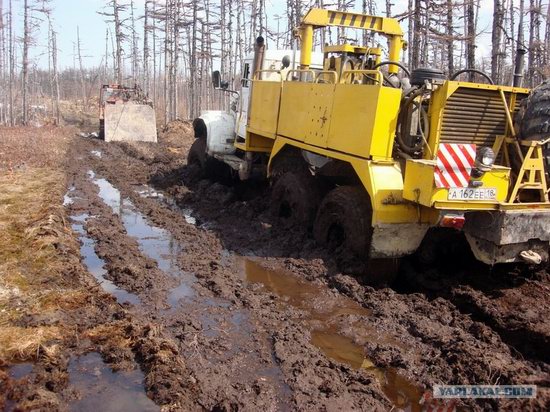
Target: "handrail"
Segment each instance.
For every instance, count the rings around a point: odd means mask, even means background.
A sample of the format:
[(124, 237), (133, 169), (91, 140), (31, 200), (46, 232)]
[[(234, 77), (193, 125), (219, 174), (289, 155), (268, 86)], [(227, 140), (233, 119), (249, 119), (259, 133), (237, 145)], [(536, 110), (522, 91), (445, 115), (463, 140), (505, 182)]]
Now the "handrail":
[(298, 69), (293, 69), (295, 70), (290, 70), (287, 72), (286, 79), (284, 80), (288, 81), (289, 75), (289, 74), (294, 73), (307, 73), (311, 74), (312, 78), (312, 82), (315, 78), (315, 72), (311, 69), (304, 69), (306, 70)]
[(275, 73), (281, 76), (281, 82), (282, 80), (282, 74), (280, 70), (270, 69), (265, 69), (261, 70), (257, 70), (254, 74), (253, 80), (260, 80), (262, 79), (258, 79), (258, 75), (262, 73)]
[[(347, 70), (342, 73), (341, 81), (346, 81), (349, 76), (353, 74), (361, 74), (374, 81), (379, 83), (381, 85), (383, 81), (383, 76), (381, 71), (377, 70)], [(375, 75), (375, 78), (371, 77), (371, 75)]]
[(325, 70), (317, 72), (317, 74), (314, 81), (315, 83), (319, 83), (321, 76), (326, 75), (332, 75), (334, 78), (334, 84), (338, 83), (338, 74), (336, 71), (328, 70)]

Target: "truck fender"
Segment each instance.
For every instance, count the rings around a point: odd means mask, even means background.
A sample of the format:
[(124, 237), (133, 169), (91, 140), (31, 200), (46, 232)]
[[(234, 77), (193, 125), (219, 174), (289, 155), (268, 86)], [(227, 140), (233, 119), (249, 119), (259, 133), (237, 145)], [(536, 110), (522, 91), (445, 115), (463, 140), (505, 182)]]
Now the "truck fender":
[(193, 121), (193, 126), (196, 138), (206, 138), (207, 145), (205, 150), (209, 156), (233, 154), (236, 150), (234, 146), (235, 134), (235, 118), (233, 115), (223, 111), (206, 111)]

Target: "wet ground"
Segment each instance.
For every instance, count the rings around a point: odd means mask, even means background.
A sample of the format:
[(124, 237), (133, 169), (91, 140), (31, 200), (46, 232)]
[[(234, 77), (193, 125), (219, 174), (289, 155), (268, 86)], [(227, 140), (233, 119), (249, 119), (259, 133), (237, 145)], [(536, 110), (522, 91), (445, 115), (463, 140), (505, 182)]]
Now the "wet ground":
[[(393, 288), (373, 289), (361, 280), (338, 272), (332, 258), (316, 246), (307, 232), (269, 215), (269, 187), (259, 183), (227, 185), (200, 179), (185, 164), (186, 153), (192, 141), (188, 128), (163, 134), (158, 145), (107, 144), (95, 139), (75, 138), (67, 160), (67, 192), (64, 201), (75, 235), (80, 239), (82, 262), (105, 293), (112, 295), (123, 312), (121, 341), (132, 340), (130, 347), (120, 351), (115, 342), (100, 340), (100, 347), (71, 357), (64, 368), (68, 376), (61, 392), (67, 408), (71, 410), (149, 410), (399, 410), (415, 411), (430, 410), (426, 398), (434, 384), (537, 384), (539, 396), (534, 400), (462, 400), (457, 408), (467, 410), (547, 410), (550, 406), (549, 338), (550, 334), (550, 282), (546, 269), (497, 268), (492, 271), (459, 256), (449, 267), (425, 268), (406, 261)], [(11, 367), (14, 380), (33, 373), (32, 366), (24, 364)]]

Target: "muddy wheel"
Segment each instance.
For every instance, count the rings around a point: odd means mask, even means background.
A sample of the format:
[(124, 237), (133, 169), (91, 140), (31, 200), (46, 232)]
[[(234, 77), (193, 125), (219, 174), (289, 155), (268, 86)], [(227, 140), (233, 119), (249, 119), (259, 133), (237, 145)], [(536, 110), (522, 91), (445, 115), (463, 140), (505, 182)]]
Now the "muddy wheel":
[(372, 236), (372, 209), (369, 197), (364, 188), (357, 186), (340, 186), (328, 193), (320, 205), (314, 225), (314, 236), (316, 241), (331, 251), (335, 256), (339, 269), (347, 273), (362, 277), (363, 282), (373, 286), (389, 285), (393, 282), (398, 272), (400, 263), (400, 259), (370, 259), (370, 248)]
[(323, 192), (322, 183), (307, 171), (302, 173), (292, 172), (285, 172), (275, 183), (272, 191), (271, 202), (271, 210), (273, 215), (306, 225), (309, 229), (312, 226), (318, 206), (322, 198)]
[(371, 227), (372, 215), (372, 210), (368, 196), (363, 188), (351, 186), (342, 186), (334, 189), (323, 199), (316, 216), (314, 227), (314, 237), (317, 242), (337, 252), (351, 252), (355, 257), (368, 258), (372, 231)]
[(105, 140), (105, 124), (103, 119), (100, 119), (99, 122), (99, 131), (98, 138), (101, 140)]
[(300, 152), (295, 150), (287, 151), (278, 155), (273, 161), (273, 163), (270, 178), (273, 187), (277, 181), (285, 174), (291, 172), (297, 174), (310, 174), (309, 169)]
[(201, 138), (197, 138), (193, 143), (188, 153), (187, 162), (188, 166), (194, 166), (201, 170), (204, 170), (206, 163), (206, 139)]

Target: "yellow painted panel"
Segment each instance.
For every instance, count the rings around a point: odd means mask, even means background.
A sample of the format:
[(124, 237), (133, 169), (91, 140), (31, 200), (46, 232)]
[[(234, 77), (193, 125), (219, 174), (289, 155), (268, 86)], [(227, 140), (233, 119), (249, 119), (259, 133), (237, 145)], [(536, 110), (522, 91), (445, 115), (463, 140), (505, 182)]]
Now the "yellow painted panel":
[(253, 130), (258, 134), (263, 134), (274, 137), (277, 130), (277, 123), (281, 91), (281, 82), (263, 81), (254, 80), (253, 82), (250, 112), (249, 128)]
[(483, 202), (477, 201), (448, 201), (448, 190), (444, 188), (435, 188), (434, 175), (435, 162), (422, 160), (408, 160), (406, 168), (403, 196), (407, 200), (415, 202), (428, 207), (434, 207), (442, 209), (469, 210), (467, 209), (492, 209), (496, 208), (498, 204), (506, 201), (510, 180), (510, 169), (502, 166), (495, 166), (491, 171), (484, 174), (481, 179), (482, 184), (481, 188), (495, 188), (497, 191), (497, 197), (496, 201), (487, 201)]
[(310, 102), (309, 119), (307, 119), (305, 139), (305, 143), (321, 147), (327, 147), (328, 132), (332, 121), (332, 110), (335, 84), (314, 84), (311, 89), (310, 98)]
[(401, 90), (375, 85), (337, 84), (335, 88), (334, 101), (328, 143), (328, 148), (366, 158), (370, 157), (384, 159), (391, 158), (394, 137), (401, 94)]
[(311, 120), (310, 109), (311, 111), (311, 103), (312, 83), (304, 82), (284, 82), (283, 84), (278, 129), (278, 134), (287, 137), (300, 141), (304, 141), (308, 130), (307, 126)]

